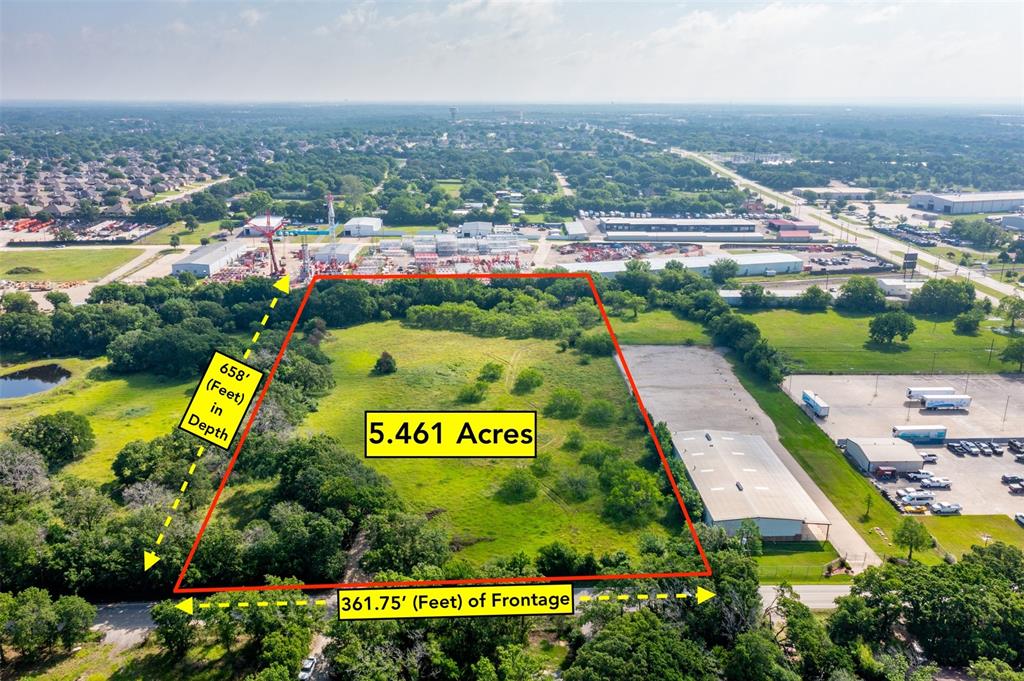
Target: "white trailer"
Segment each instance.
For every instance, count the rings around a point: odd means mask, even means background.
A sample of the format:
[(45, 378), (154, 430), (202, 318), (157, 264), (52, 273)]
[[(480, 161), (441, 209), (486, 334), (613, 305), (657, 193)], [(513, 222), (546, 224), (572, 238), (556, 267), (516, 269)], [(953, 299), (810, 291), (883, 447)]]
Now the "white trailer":
[(908, 399), (916, 400), (931, 395), (955, 395), (959, 393), (954, 387), (908, 387), (906, 395)]
[(810, 390), (804, 390), (802, 393), (802, 400), (811, 410), (816, 416), (823, 419), (827, 417), (829, 413), (829, 405), (817, 394)]
[(966, 395), (955, 395), (931, 395), (922, 397), (920, 401), (923, 408), (927, 410), (966, 410), (971, 406), (972, 398)]
[(892, 426), (892, 436), (913, 443), (941, 443), (946, 439), (947, 431), (946, 426), (938, 425), (934, 426), (912, 425), (907, 425), (903, 426)]

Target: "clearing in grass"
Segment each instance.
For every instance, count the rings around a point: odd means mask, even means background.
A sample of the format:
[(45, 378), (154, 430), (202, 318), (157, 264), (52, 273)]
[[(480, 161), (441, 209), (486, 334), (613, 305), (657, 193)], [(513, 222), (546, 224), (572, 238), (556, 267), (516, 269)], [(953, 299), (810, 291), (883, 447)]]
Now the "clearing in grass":
[(99, 248), (70, 248), (40, 250), (9, 248), (0, 249), (0, 278), (12, 281), (51, 281), (55, 282), (74, 281), (96, 281), (142, 254), (143, 249), (127, 247)]
[(756, 323), (766, 339), (789, 356), (797, 373), (995, 373), (1011, 368), (997, 357), (1007, 340), (991, 331), (992, 327), (1002, 325), (997, 321), (986, 320), (977, 335), (954, 334), (952, 319), (915, 316), (916, 330), (905, 343), (898, 341), (889, 345), (869, 342), (868, 331), (871, 315), (854, 315), (833, 311), (808, 313), (789, 310), (769, 310), (744, 314)]

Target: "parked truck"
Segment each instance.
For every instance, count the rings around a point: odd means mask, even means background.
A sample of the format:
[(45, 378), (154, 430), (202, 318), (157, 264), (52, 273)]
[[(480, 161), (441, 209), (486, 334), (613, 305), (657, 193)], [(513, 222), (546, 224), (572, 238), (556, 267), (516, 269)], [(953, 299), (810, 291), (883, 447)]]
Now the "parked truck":
[(903, 439), (909, 442), (926, 444), (931, 443), (942, 443), (946, 439), (947, 433), (947, 427), (939, 425), (934, 426), (912, 425), (906, 426), (896, 426), (892, 427), (892, 433), (893, 437)]
[(962, 395), (954, 394), (952, 395), (941, 395), (937, 396), (931, 395), (922, 397), (920, 401), (923, 408), (927, 410), (966, 410), (971, 406), (972, 398), (967, 395)]
[(907, 387), (907, 399), (918, 400), (930, 395), (955, 395), (959, 392), (953, 387)]
[(827, 417), (829, 413), (829, 406), (822, 398), (812, 391), (805, 389), (802, 393), (802, 402), (807, 405), (816, 416), (823, 419)]

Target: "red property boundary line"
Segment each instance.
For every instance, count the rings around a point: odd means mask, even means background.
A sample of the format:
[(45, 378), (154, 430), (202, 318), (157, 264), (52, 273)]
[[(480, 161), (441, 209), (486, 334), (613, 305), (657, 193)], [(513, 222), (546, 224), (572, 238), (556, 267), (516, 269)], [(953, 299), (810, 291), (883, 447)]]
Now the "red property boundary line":
[[(267, 376), (255, 405), (213, 498), (173, 589), (173, 594), (196, 594), (226, 592), (339, 589), (375, 587), (413, 587), (483, 584), (550, 583), (655, 578), (706, 577), (713, 573), (670, 468), (668, 461), (635, 383), (593, 279), (589, 273), (553, 272), (547, 273), (437, 274), (315, 275), (308, 285), (289, 329)], [(541, 278), (573, 278), (586, 280), (589, 286), (650, 435), (704, 566), (702, 571), (658, 573), (641, 573), (555, 577), (522, 577), (439, 580), (410, 580), (404, 581), (282, 585), (208, 587), (182, 587), (182, 583), (255, 419), (317, 281), (347, 280), (438, 279), (537, 279)]]

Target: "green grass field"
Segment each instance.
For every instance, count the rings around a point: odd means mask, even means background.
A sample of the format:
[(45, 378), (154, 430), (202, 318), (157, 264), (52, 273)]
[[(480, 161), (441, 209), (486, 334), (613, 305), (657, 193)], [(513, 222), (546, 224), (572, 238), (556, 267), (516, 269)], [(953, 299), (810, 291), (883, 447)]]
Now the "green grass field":
[[(28, 250), (13, 248), (0, 249), (0, 278), (15, 281), (96, 281), (143, 253), (142, 249), (127, 247), (95, 248), (70, 248), (42, 250)], [(8, 274), (9, 270), (18, 267), (31, 267), (40, 271), (21, 274)]]
[(688, 341), (696, 345), (710, 345), (710, 339), (700, 324), (680, 318), (666, 310), (654, 310), (640, 313), (638, 318), (634, 318), (631, 312), (626, 312), (624, 317), (610, 317), (615, 335), (621, 344), (634, 345), (681, 345)]
[[(824, 432), (814, 424), (804, 411), (777, 387), (755, 376), (744, 367), (734, 364), (737, 377), (775, 424), (781, 442), (852, 525), (880, 556), (904, 554), (903, 550), (890, 543), (901, 516), (892, 506), (885, 502), (868, 480), (853, 468)], [(997, 515), (942, 517), (925, 516), (921, 518), (942, 548), (937, 550), (914, 555), (923, 562), (936, 563), (946, 551), (958, 556), (976, 543), (982, 543), (984, 534), (1024, 547), (1024, 529), (1017, 527), (1009, 517)], [(872, 498), (870, 516), (865, 517), (868, 495)]]
[(815, 583), (848, 583), (850, 579), (849, 575), (823, 576), (824, 569), (827, 564), (839, 557), (838, 554), (829, 542), (765, 542), (762, 556), (757, 557), (760, 581), (764, 584), (775, 584), (783, 582), (806, 584)]
[(440, 187), (452, 197), (459, 197), (461, 188), (463, 184), (462, 180), (452, 179), (438, 180), (435, 184)]
[[(332, 366), (338, 387), (319, 402), (319, 409), (308, 418), (301, 430), (307, 433), (328, 433), (361, 456), (364, 409), (408, 409), (541, 410), (553, 388), (566, 385), (577, 389), (588, 399), (605, 398), (626, 409), (632, 403), (611, 358), (598, 358), (582, 366), (575, 355), (559, 353), (553, 341), (482, 338), (451, 332), (404, 329), (398, 322), (370, 324), (334, 332), (322, 349), (335, 360)], [(476, 563), (522, 551), (532, 554), (539, 547), (559, 539), (596, 554), (622, 549), (634, 554), (642, 531), (667, 532), (659, 522), (642, 529), (616, 527), (601, 519), (601, 492), (582, 503), (571, 503), (554, 492), (555, 482), (563, 472), (591, 469), (578, 463), (578, 455), (559, 449), (569, 429), (579, 424), (539, 416), (539, 452), (553, 455), (552, 471), (540, 479), (541, 493), (530, 502), (511, 504), (494, 499), (501, 480), (515, 467), (528, 466), (530, 461), (487, 459), (369, 459), (369, 463), (389, 478), (403, 500), (420, 512), (444, 509), (435, 519), (468, 545), (459, 556)], [(606, 428), (581, 427), (588, 440), (602, 440), (622, 446), (627, 456), (634, 460), (642, 456), (645, 433), (631, 423), (620, 422)], [(459, 406), (454, 400), (458, 388), (475, 377), (481, 366), (490, 360), (506, 366), (505, 377), (490, 387), (483, 403)], [(545, 383), (531, 395), (519, 396), (510, 393), (515, 375), (525, 367), (537, 367), (545, 375)], [(382, 349), (392, 353), (398, 364), (398, 372), (387, 377), (371, 376), (369, 371)], [(671, 512), (671, 502), (666, 498), (665, 511), (673, 520), (680, 514)]]
[(84, 458), (65, 467), (64, 471), (79, 477), (100, 483), (112, 480), (111, 464), (117, 453), (127, 442), (138, 439), (149, 440), (167, 433), (177, 425), (195, 387), (195, 380), (179, 381), (147, 375), (111, 376), (103, 370), (106, 358), (88, 359), (61, 358), (4, 366), (3, 373), (48, 363), (58, 363), (73, 374), (67, 381), (48, 391), (25, 397), (0, 399), (0, 431), (38, 415), (69, 410), (88, 417), (96, 437), (96, 445)]
[[(1007, 340), (989, 330), (996, 322), (984, 322), (977, 336), (954, 335), (952, 322), (916, 317), (917, 329), (905, 344), (898, 341), (891, 348), (868, 343), (868, 327), (871, 315), (848, 315), (835, 312), (803, 313), (791, 310), (770, 310), (745, 314), (756, 323), (766, 338), (791, 358), (797, 373), (984, 373), (1006, 371), (1013, 368), (998, 359), (998, 354)], [(990, 351), (994, 341), (994, 351), (990, 360)]]
[(196, 230), (190, 233), (185, 228), (183, 221), (177, 221), (150, 234), (137, 242), (144, 245), (169, 245), (171, 236), (177, 235), (182, 245), (196, 245), (201, 243), (201, 239), (208, 238), (213, 234), (221, 230), (221, 220), (200, 222)]

